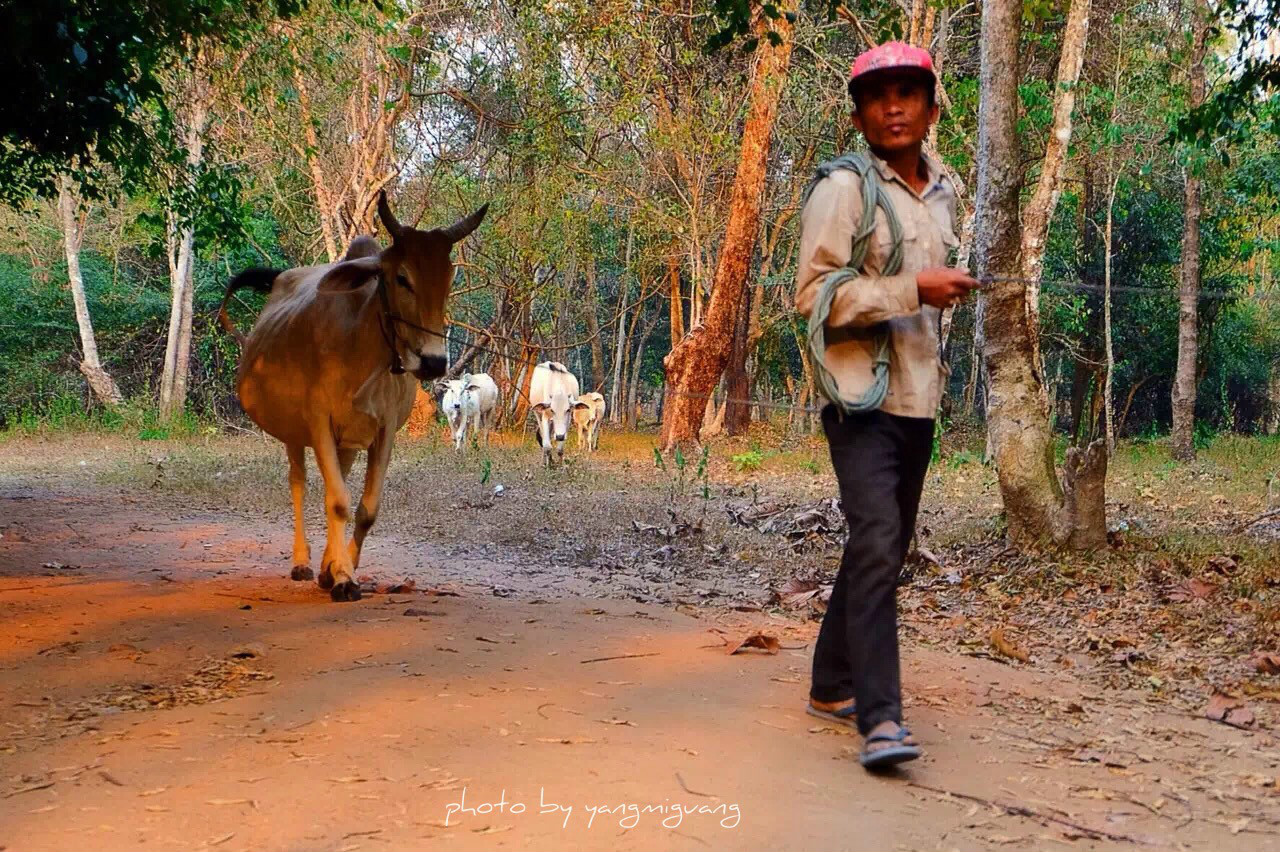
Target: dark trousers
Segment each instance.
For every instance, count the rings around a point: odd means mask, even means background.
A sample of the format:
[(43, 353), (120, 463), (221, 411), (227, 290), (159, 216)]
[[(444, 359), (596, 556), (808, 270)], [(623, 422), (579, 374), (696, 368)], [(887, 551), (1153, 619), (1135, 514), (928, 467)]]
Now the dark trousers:
[(825, 702), (856, 700), (859, 731), (865, 734), (883, 721), (902, 722), (896, 596), (901, 570), (913, 533), (926, 470), (931, 456), (934, 426), (933, 419), (901, 417), (878, 411), (840, 417), (833, 405), (827, 405), (821, 414), (848, 526), (848, 540), (814, 652), (811, 698)]

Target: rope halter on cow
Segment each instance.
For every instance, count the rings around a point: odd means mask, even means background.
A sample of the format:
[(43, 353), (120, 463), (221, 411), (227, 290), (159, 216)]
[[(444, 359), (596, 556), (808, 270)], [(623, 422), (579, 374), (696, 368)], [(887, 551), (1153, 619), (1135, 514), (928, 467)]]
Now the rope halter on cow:
[(881, 270), (882, 275), (895, 275), (901, 270), (903, 255), (903, 233), (901, 224), (890, 198), (881, 185), (878, 172), (865, 153), (849, 153), (821, 165), (802, 196), (801, 205), (802, 210), (817, 183), (838, 169), (852, 171), (861, 178), (862, 214), (853, 234), (850, 258), (846, 265), (827, 274), (823, 280), (809, 319), (808, 341), (816, 385), (823, 396), (832, 401), (842, 413), (851, 414), (879, 409), (887, 394), (890, 359), (890, 331), (887, 323), (880, 323), (873, 330), (874, 349), (871, 386), (859, 397), (846, 397), (841, 394), (838, 384), (826, 364), (826, 325), (834, 298), (840, 286), (864, 273), (870, 240), (875, 228), (875, 212), (877, 207), (883, 210), (891, 238), (891, 248)]
[(400, 324), (430, 335), (447, 339), (445, 335), (417, 324), (395, 313), (391, 306), (385, 274), (379, 271), (376, 286), (382, 308), (382, 314), (379, 319), (379, 325), (392, 356), (390, 371), (393, 375), (400, 375), (405, 373), (401, 354), (397, 346), (402, 340), (395, 326)]

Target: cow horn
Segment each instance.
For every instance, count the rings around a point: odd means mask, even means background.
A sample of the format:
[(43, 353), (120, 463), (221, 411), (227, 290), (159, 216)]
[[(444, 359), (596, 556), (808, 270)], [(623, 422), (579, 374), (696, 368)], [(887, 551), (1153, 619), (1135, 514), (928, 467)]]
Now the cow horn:
[(488, 207), (487, 202), (466, 218), (459, 220), (441, 231), (448, 239), (451, 244), (459, 242), (473, 232), (481, 223), (485, 217)]
[(404, 229), (391, 211), (387, 200), (385, 191), (380, 191), (378, 196), (377, 207), (379, 217), (386, 229), (393, 239), (400, 237)]

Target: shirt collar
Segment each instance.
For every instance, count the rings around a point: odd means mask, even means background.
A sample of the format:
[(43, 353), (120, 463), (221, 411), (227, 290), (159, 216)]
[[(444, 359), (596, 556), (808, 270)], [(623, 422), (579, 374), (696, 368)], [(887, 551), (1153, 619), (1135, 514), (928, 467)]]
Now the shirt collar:
[[(926, 198), (943, 183), (944, 176), (934, 159), (922, 151), (921, 157), (925, 165), (928, 181), (925, 189), (920, 198)], [(896, 182), (909, 192), (914, 193), (910, 186), (882, 159), (872, 152), (867, 151), (872, 163), (884, 181), (891, 182)]]

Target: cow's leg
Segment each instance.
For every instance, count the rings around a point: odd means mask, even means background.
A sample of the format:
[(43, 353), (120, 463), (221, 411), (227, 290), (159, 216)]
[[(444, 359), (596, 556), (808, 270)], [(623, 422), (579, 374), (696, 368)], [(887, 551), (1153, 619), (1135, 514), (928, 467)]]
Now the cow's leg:
[(294, 536), (291, 578), (296, 581), (310, 580), (315, 576), (310, 566), (310, 550), (305, 531), (304, 508), (304, 498), (306, 486), (305, 445), (286, 445), (289, 465), (289, 479), (294, 515)]
[(349, 548), (350, 559), (354, 570), (358, 568), (363, 541), (376, 519), (383, 485), (394, 439), (394, 432), (384, 431), (368, 450), (367, 465), (363, 493), (355, 516), (354, 533)]
[(322, 570), (317, 581), (322, 589), (329, 589), (332, 597), (335, 601), (356, 600), (360, 597), (359, 588), (354, 579), (349, 553), (345, 545), (346, 523), (350, 515), (350, 497), (342, 470), (342, 461), (329, 425), (325, 423), (313, 430), (313, 445), (317, 461), (325, 482), (325, 499), (327, 523), (327, 540), (322, 562)]

